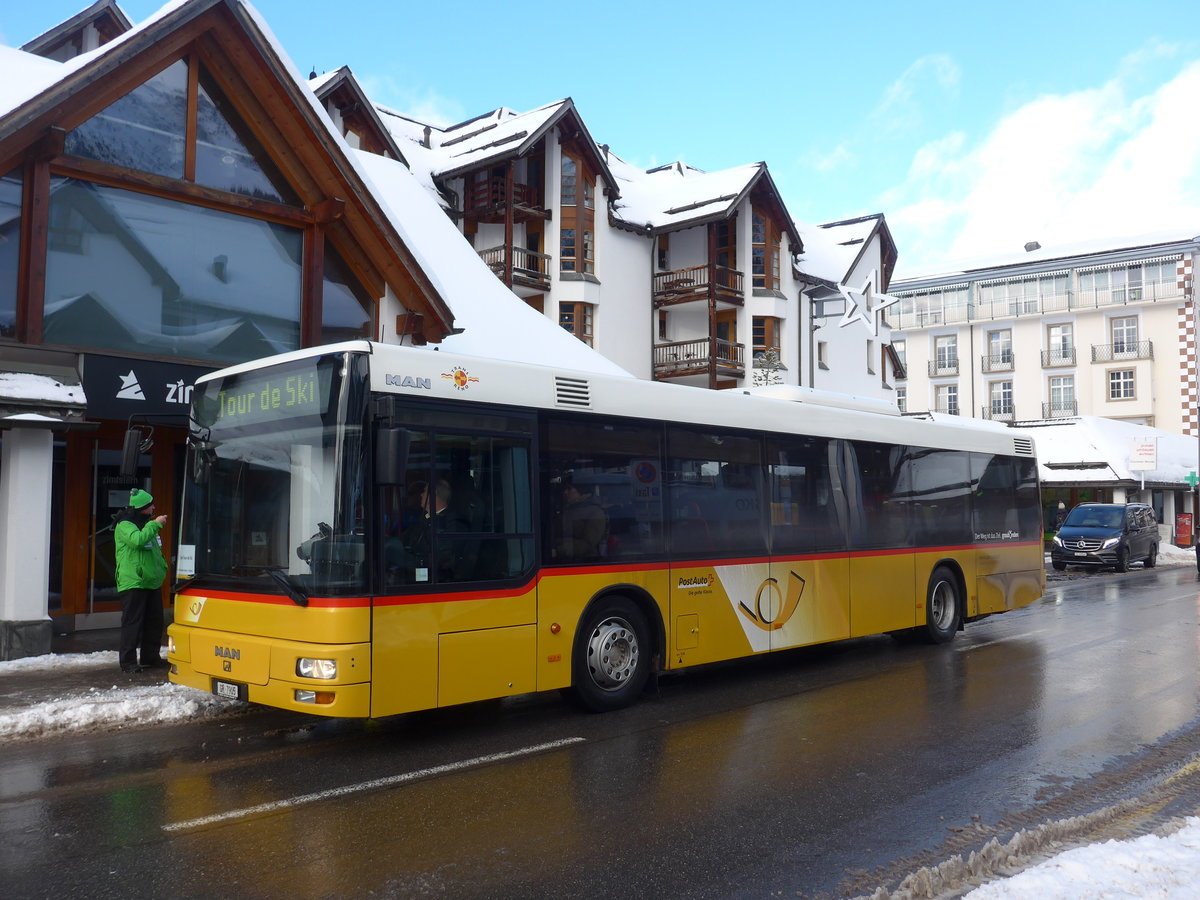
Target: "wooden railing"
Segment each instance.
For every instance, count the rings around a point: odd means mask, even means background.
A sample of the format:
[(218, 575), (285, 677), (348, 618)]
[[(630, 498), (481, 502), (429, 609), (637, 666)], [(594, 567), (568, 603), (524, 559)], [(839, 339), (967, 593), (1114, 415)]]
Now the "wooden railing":
[(716, 371), (722, 375), (743, 376), (745, 371), (745, 349), (743, 344), (719, 339), (702, 338), (693, 340), (656, 344), (653, 349), (653, 368), (655, 377), (679, 377), (709, 372), (710, 364), (715, 364)]
[[(464, 211), (494, 207), (506, 203), (505, 178), (493, 178), (480, 182), (471, 182), (466, 188), (464, 200)], [(513, 182), (513, 205), (540, 208), (540, 199), (535, 186)]]
[(656, 307), (707, 299), (712, 295), (717, 299), (742, 306), (744, 299), (744, 277), (742, 272), (725, 266), (700, 265), (687, 268), (655, 273), (653, 277), (653, 299)]
[[(545, 287), (549, 287), (549, 255), (519, 247), (512, 247), (512, 257), (514, 281)], [(481, 258), (499, 278), (504, 279), (507, 246), (501, 245), (478, 251)]]

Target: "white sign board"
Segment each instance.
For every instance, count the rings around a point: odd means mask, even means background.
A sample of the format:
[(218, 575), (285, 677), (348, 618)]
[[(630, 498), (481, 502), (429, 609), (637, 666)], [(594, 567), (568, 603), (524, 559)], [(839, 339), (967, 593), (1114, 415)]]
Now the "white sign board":
[(1129, 465), (1130, 471), (1151, 471), (1157, 469), (1157, 438), (1133, 438)]

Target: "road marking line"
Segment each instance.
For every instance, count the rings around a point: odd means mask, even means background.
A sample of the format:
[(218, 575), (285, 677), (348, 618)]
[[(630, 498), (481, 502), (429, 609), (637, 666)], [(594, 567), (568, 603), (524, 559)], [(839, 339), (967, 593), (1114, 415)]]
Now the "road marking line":
[(273, 811), (292, 808), (314, 802), (387, 787), (496, 762), (556, 749), (586, 741), (581, 737), (572, 737), (510, 751), (502, 752), (364, 782), (307, 794), (246, 808), (163, 825), (162, 830), (169, 832), (178, 832), (249, 817)]

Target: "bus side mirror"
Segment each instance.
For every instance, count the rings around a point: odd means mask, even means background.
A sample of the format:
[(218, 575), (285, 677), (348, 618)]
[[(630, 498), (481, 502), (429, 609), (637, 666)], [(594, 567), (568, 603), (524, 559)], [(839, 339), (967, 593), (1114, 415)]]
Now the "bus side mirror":
[(384, 426), (376, 431), (375, 456), (376, 483), (381, 486), (403, 485), (410, 442), (410, 434), (408, 430), (398, 427)]
[(153, 447), (152, 429), (144, 426), (130, 426), (124, 436), (119, 474), (123, 477), (134, 477), (137, 473), (139, 456)]

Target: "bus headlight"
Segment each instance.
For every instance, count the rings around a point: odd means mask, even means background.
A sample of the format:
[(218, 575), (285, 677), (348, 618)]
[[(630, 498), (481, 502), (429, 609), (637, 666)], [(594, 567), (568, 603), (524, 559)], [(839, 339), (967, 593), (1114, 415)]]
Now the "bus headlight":
[(330, 659), (300, 658), (297, 661), (296, 672), (299, 677), (327, 680), (337, 679), (337, 661)]
[(175, 640), (173, 636), (168, 636), (167, 646), (168, 648), (168, 655), (173, 656), (177, 655), (177, 649)]

